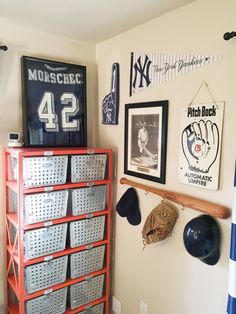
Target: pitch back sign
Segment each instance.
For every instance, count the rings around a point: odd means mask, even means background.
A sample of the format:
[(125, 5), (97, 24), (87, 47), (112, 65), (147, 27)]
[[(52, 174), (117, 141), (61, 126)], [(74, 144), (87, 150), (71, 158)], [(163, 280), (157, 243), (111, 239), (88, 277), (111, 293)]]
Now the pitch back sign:
[(188, 107), (183, 111), (181, 127), (180, 142), (179, 169), (179, 178), (180, 182), (207, 189), (217, 190), (218, 188), (221, 147), (224, 104), (223, 102), (211, 102), (213, 103), (208, 103), (192, 105)]

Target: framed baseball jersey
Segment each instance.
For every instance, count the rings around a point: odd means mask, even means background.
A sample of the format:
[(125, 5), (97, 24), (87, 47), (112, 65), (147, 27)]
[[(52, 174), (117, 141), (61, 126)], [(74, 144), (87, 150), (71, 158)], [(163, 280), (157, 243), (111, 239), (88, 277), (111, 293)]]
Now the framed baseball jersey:
[(86, 102), (86, 67), (84, 66), (23, 56), (22, 59), (22, 84), (23, 118), (23, 130), (24, 142), (26, 147), (57, 146), (87, 146), (87, 140)]

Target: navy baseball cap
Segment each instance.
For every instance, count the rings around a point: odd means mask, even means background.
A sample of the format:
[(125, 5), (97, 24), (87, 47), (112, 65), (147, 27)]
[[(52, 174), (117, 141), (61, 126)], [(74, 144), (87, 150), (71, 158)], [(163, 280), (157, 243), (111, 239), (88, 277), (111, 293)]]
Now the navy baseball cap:
[(185, 247), (189, 254), (199, 259), (203, 262), (209, 265), (215, 265), (218, 261), (220, 257), (220, 249), (219, 251), (221, 235), (220, 233), (220, 229), (215, 219), (208, 215), (201, 215), (188, 222), (184, 229), (183, 238)]
[(128, 221), (131, 225), (139, 225), (141, 221), (141, 215), (139, 207), (139, 203), (137, 193), (134, 188), (129, 188), (123, 195), (118, 202), (116, 206), (116, 210), (121, 217), (126, 217)]

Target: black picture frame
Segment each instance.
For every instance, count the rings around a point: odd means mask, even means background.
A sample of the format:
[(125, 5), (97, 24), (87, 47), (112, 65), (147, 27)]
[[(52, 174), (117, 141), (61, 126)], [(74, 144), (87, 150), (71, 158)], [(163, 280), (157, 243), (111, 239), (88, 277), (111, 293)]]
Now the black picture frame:
[(166, 163), (167, 141), (168, 117), (168, 103), (167, 99), (162, 101), (158, 101), (137, 103), (125, 104), (125, 128), (124, 151), (124, 172), (125, 174), (160, 183), (165, 184), (166, 174)]
[(22, 89), (23, 142), (25, 147), (63, 147), (67, 146), (82, 147), (87, 146), (87, 117), (86, 94), (86, 67), (81, 65), (67, 63), (26, 56), (21, 57)]

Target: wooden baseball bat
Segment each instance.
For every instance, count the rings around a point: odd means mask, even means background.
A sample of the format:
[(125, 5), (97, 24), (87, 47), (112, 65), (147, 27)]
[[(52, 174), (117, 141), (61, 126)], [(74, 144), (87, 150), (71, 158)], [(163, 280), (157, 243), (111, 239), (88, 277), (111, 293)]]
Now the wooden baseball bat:
[(194, 197), (180, 193), (152, 187), (136, 182), (129, 180), (125, 178), (121, 178), (120, 181), (121, 184), (125, 184), (142, 189), (143, 190), (156, 194), (166, 199), (176, 203), (180, 204), (184, 207), (188, 207), (206, 214), (213, 216), (217, 218), (225, 219), (229, 217), (230, 215), (230, 211), (227, 207), (214, 203)]

